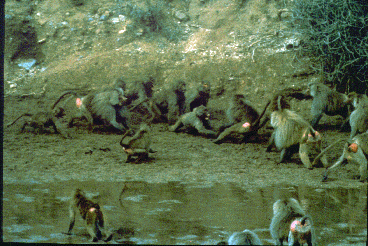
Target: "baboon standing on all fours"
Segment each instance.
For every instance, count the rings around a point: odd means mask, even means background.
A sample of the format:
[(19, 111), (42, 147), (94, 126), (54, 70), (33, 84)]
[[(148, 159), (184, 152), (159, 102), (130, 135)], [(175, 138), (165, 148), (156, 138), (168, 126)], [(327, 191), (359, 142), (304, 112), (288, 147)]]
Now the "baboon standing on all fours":
[(347, 95), (340, 93), (317, 81), (309, 82), (308, 86), (310, 94), (313, 98), (311, 109), (311, 113), (313, 118), (311, 122), (312, 127), (315, 127), (317, 125), (323, 114), (323, 113), (330, 116), (340, 115), (346, 120), (349, 114), (349, 110), (348, 99)]
[(194, 108), (198, 107), (202, 105), (207, 106), (208, 100), (210, 99), (210, 95), (211, 87), (209, 82), (207, 81), (202, 81), (200, 84), (190, 88), (186, 90), (185, 95), (185, 109), (184, 113), (192, 112)]
[(192, 110), (194, 111), (187, 113), (186, 113), (181, 116), (174, 125), (169, 127), (169, 130), (174, 132), (178, 130), (178, 129), (182, 127), (187, 128), (189, 127), (193, 128), (197, 130), (199, 134), (201, 134), (205, 136), (214, 137), (216, 136), (216, 132), (213, 131), (205, 128), (209, 126), (208, 120), (210, 115), (208, 112), (207, 108), (203, 105), (202, 105)]
[(169, 124), (173, 124), (184, 112), (185, 102), (185, 95), (186, 85), (184, 81), (180, 80), (173, 84), (170, 88), (166, 89), (162, 89), (154, 93), (153, 98), (151, 105), (152, 109), (150, 110), (155, 114), (151, 119), (166, 118)]
[[(136, 81), (131, 83), (131, 84), (126, 91), (125, 95), (127, 99), (125, 104), (129, 106), (129, 110), (133, 110), (138, 106), (142, 104), (145, 108), (150, 111), (151, 109), (148, 104), (153, 95), (153, 88), (155, 80), (153, 77), (150, 77), (144, 81)], [(152, 114), (154, 113), (150, 112), (152, 116)]]
[(358, 94), (354, 92), (348, 94), (349, 101), (351, 101), (355, 109), (354, 110), (350, 115), (349, 117), (349, 121), (351, 128), (350, 140), (352, 140), (354, 136), (358, 133), (362, 133), (368, 130), (368, 99), (367, 95), (363, 94)]
[[(81, 98), (77, 98), (75, 107), (77, 108), (78, 115), (69, 117), (71, 120), (76, 117), (85, 116), (87, 119), (89, 125), (91, 129), (95, 121), (101, 121), (104, 123), (110, 124), (117, 129), (122, 131), (128, 129), (130, 124), (130, 116), (128, 111), (124, 105), (126, 98), (124, 95), (125, 82), (121, 79), (117, 79), (112, 87), (103, 90), (99, 92), (91, 93)], [(54, 105), (56, 107), (61, 98), (68, 94), (76, 94), (72, 92), (66, 92), (60, 97)]]
[(305, 212), (301, 207), (297, 200), (291, 198), (287, 199), (281, 200), (276, 201), (273, 205), (273, 217), (270, 226), (270, 232), (272, 237), (275, 241), (275, 245), (283, 245), (283, 241), (287, 240), (289, 245), (295, 246), (302, 245), (307, 242), (308, 246), (315, 245), (315, 237), (313, 225), (311, 218), (307, 216)]
[(150, 130), (149, 126), (145, 123), (141, 123), (139, 130), (131, 137), (127, 137), (128, 131), (123, 136), (120, 142), (120, 144), (123, 148), (124, 151), (127, 155), (126, 163), (131, 162), (133, 161), (133, 157), (136, 157), (135, 163), (138, 163), (142, 161), (147, 161), (149, 156), (149, 153), (154, 153), (157, 151), (153, 151), (150, 146), (151, 145)]
[(368, 160), (367, 162), (368, 154), (368, 130), (367, 132), (357, 135), (352, 139), (352, 143), (350, 145), (347, 143), (344, 145), (343, 152), (341, 156), (335, 164), (327, 168), (324, 174), (322, 181), (327, 181), (327, 176), (329, 171), (339, 166), (346, 160), (350, 163), (355, 164), (359, 166), (360, 180), (361, 182), (365, 182), (368, 176), (367, 171)]
[[(294, 111), (287, 109), (288, 103), (284, 96), (278, 96), (277, 103), (275, 99), (271, 102), (271, 124), (275, 131), (272, 134), (266, 151), (269, 152), (274, 144), (278, 150), (281, 150), (280, 159), (281, 164), (286, 158), (290, 158), (293, 153), (299, 151), (299, 156), (305, 167), (312, 169), (313, 167), (309, 158), (311, 154), (316, 155), (321, 152), (320, 137), (319, 133), (312, 128), (310, 124)], [(324, 165), (328, 165), (327, 160), (324, 156), (321, 160)]]
[(107, 241), (111, 240), (112, 234), (108, 235), (105, 233), (104, 222), (104, 217), (99, 205), (87, 199), (84, 193), (81, 189), (76, 189), (72, 194), (72, 198), (69, 209), (70, 213), (70, 221), (68, 233), (70, 235), (75, 223), (75, 218), (76, 210), (78, 209), (80, 214), (85, 222), (86, 228), (91, 237), (93, 242), (97, 242), (99, 240), (104, 236), (108, 237), (104, 240)]

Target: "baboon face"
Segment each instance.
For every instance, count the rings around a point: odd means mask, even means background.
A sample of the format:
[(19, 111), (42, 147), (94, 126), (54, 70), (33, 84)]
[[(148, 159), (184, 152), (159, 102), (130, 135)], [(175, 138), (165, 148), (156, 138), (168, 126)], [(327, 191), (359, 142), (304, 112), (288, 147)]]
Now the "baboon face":
[(202, 105), (198, 107), (193, 110), (193, 111), (197, 117), (203, 119), (208, 120), (210, 116), (209, 112), (208, 114), (208, 109), (203, 105)]

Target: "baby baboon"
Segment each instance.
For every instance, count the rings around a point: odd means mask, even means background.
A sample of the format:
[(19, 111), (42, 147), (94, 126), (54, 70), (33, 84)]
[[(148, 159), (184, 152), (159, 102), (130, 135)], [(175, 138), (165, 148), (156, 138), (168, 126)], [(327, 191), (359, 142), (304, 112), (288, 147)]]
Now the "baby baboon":
[(228, 245), (263, 245), (257, 234), (247, 229), (242, 232), (236, 232), (232, 234), (228, 240)]
[(313, 226), (311, 218), (307, 215), (301, 207), (298, 201), (292, 198), (281, 200), (276, 201), (273, 205), (273, 217), (270, 226), (270, 232), (272, 237), (275, 241), (276, 245), (283, 245), (283, 241), (286, 240), (288, 241), (288, 245), (302, 245), (306, 242), (310, 246), (315, 244), (315, 238)]
[(26, 113), (23, 114), (11, 123), (8, 124), (7, 127), (11, 126), (17, 122), (20, 118), (26, 117), (20, 132), (24, 132), (26, 126), (29, 126), (40, 132), (44, 132), (47, 128), (51, 127), (53, 128), (55, 133), (60, 133), (62, 137), (66, 138), (70, 138), (71, 136), (66, 130), (61, 118), (64, 113), (62, 109), (54, 109), (56, 110), (46, 111), (42, 111), (34, 114)]
[(257, 111), (246, 101), (243, 95), (234, 95), (232, 100), (227, 111), (228, 123), (221, 128), (229, 127), (223, 130), (214, 142), (215, 143), (220, 143), (230, 135), (235, 133), (243, 135), (243, 142), (248, 137), (257, 133), (260, 128), (267, 122), (263, 121), (264, 124), (260, 124), (261, 119), (265, 113), (268, 106), (270, 102), (267, 103), (261, 115), (259, 115)]
[(341, 115), (344, 119), (344, 120), (348, 117), (349, 113), (348, 99), (347, 95), (340, 93), (317, 81), (313, 81), (308, 84), (310, 94), (313, 98), (311, 109), (311, 113), (313, 118), (311, 122), (312, 127), (315, 127), (317, 125), (323, 114), (323, 113), (330, 116)]
[(187, 113), (193, 111), (193, 109), (202, 105), (207, 106), (208, 101), (210, 98), (210, 93), (211, 89), (210, 84), (208, 81), (202, 81), (200, 84), (187, 90), (186, 89), (185, 98), (185, 111), (183, 112)]
[[(309, 169), (313, 168), (309, 159), (309, 150), (315, 150), (321, 147), (319, 143), (320, 139), (319, 133), (314, 130), (309, 123), (294, 111), (284, 108), (287, 101), (283, 101), (283, 97), (279, 95), (277, 102), (277, 109), (271, 113), (271, 124), (274, 129), (272, 134), (266, 151), (269, 152), (274, 144), (278, 150), (281, 150), (280, 161), (281, 164), (286, 158), (290, 158), (293, 153), (298, 151), (299, 147), (299, 156), (304, 165)], [(271, 108), (275, 109), (275, 102), (272, 102)]]
[(327, 168), (324, 174), (322, 181), (326, 181), (328, 177), (328, 172), (332, 169), (334, 169), (342, 164), (346, 159), (349, 163), (353, 163), (359, 166), (360, 179), (361, 183), (367, 180), (367, 168), (368, 160), (367, 162), (368, 154), (368, 130), (367, 132), (357, 135), (352, 139), (352, 143), (350, 145), (347, 143), (344, 145), (343, 152), (341, 156), (335, 164)]
[(142, 161), (147, 161), (149, 156), (149, 153), (154, 153), (157, 151), (153, 151), (150, 146), (151, 142), (150, 135), (150, 130), (149, 126), (145, 123), (141, 123), (139, 130), (131, 137), (126, 137), (130, 130), (125, 133), (122, 138), (120, 142), (120, 144), (123, 148), (124, 151), (127, 155), (126, 163), (131, 162), (133, 162), (133, 157), (135, 157), (134, 163), (139, 163)]
[(104, 224), (104, 217), (99, 205), (87, 199), (84, 193), (81, 189), (76, 189), (72, 194), (72, 198), (69, 209), (70, 213), (70, 223), (68, 233), (70, 235), (75, 223), (75, 218), (76, 210), (78, 209), (81, 216), (85, 222), (86, 228), (91, 237), (93, 242), (97, 242), (98, 240), (102, 239), (103, 235), (108, 237), (104, 240), (107, 241), (111, 240), (112, 236), (105, 233)]
[(198, 132), (199, 133), (206, 136), (215, 137), (217, 133), (213, 131), (205, 128), (207, 127), (204, 126), (209, 126), (208, 120), (210, 115), (208, 112), (207, 108), (203, 105), (200, 106), (196, 108), (194, 108), (192, 112), (186, 113), (180, 117), (176, 123), (172, 126), (169, 127), (169, 130), (174, 132), (176, 131), (183, 126), (186, 128), (188, 127), (195, 128)]
[(173, 85), (167, 89), (162, 89), (154, 93), (153, 98), (151, 105), (151, 110), (154, 114), (153, 119), (164, 118), (168, 120), (169, 124), (173, 124), (184, 112), (185, 100), (185, 87), (186, 85), (184, 81), (180, 80)]
[(362, 133), (368, 130), (368, 99), (367, 95), (363, 94), (358, 94), (354, 92), (348, 94), (349, 101), (351, 101), (354, 107), (354, 111), (350, 114), (349, 121), (351, 128), (350, 140), (352, 140), (354, 136), (358, 133)]

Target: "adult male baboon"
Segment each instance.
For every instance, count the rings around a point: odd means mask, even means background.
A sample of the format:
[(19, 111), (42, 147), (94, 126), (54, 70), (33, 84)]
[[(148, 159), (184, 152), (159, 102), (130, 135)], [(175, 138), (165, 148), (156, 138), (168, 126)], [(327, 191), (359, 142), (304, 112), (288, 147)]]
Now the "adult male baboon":
[(247, 229), (241, 232), (236, 232), (232, 234), (228, 240), (228, 245), (263, 245), (257, 234)]
[(270, 232), (272, 237), (275, 241), (275, 245), (283, 245), (283, 241), (286, 240), (288, 241), (288, 245), (294, 245), (292, 246), (302, 245), (307, 242), (308, 246), (315, 245), (315, 237), (314, 230), (311, 217), (307, 215), (300, 205), (298, 201), (292, 198), (288, 198), (290, 199), (285, 199), (276, 201), (273, 205), (273, 217), (270, 226)]
[[(115, 127), (115, 128), (123, 131), (129, 128), (129, 113), (124, 105), (126, 98), (124, 95), (125, 82), (121, 79), (117, 79), (112, 87), (103, 90), (98, 92), (90, 93), (84, 97), (75, 97), (76, 94), (73, 92), (67, 92), (62, 94), (56, 102), (53, 107), (56, 107), (59, 102), (65, 95), (70, 94), (74, 95), (76, 102), (75, 106), (75, 110), (77, 110), (77, 115), (73, 115), (67, 118), (70, 124), (75, 117), (79, 117), (83, 116), (87, 118), (89, 126), (92, 127), (93, 123), (100, 120), (104, 123), (108, 123)], [(59, 106), (61, 107), (66, 106), (65, 105)], [(66, 101), (69, 103), (70, 100)]]
[(186, 113), (180, 117), (176, 123), (172, 126), (169, 127), (169, 130), (174, 132), (178, 130), (179, 128), (184, 127), (186, 128), (189, 127), (196, 129), (200, 134), (207, 136), (214, 137), (216, 136), (216, 132), (213, 131), (205, 128), (209, 126), (208, 120), (210, 115), (208, 112), (207, 108), (203, 105), (202, 105), (192, 110), (194, 111), (187, 113)]
[[(293, 111), (286, 108), (288, 104), (286, 100), (284, 100), (282, 96), (278, 96), (277, 103), (274, 99), (271, 103), (271, 108), (274, 110), (271, 114), (271, 124), (275, 131), (272, 134), (266, 151), (269, 152), (274, 144), (278, 150), (281, 150), (280, 161), (281, 164), (286, 158), (292, 157), (290, 156), (299, 149), (299, 156), (304, 165), (309, 169), (313, 168), (309, 159), (309, 150), (313, 149), (313, 152), (321, 147), (320, 144), (320, 138), (319, 133), (314, 130), (308, 122), (303, 119), (300, 115)], [(327, 160), (323, 157), (324, 165), (327, 165)]]
[(207, 106), (208, 101), (210, 98), (210, 93), (211, 89), (210, 84), (208, 81), (202, 81), (201, 83), (191, 88), (186, 90), (185, 95), (185, 111), (183, 112), (187, 113), (193, 111), (193, 109), (202, 105)]
[(127, 155), (126, 163), (131, 162), (133, 161), (133, 157), (137, 157), (136, 158), (133, 162), (138, 163), (142, 161), (147, 161), (149, 156), (149, 153), (154, 153), (157, 151), (153, 151), (150, 146), (151, 142), (150, 134), (150, 130), (149, 126), (145, 123), (141, 123), (139, 130), (131, 137), (126, 137), (130, 130), (126, 132), (123, 136), (120, 142), (120, 144), (123, 148), (124, 151)]
[(351, 128), (350, 140), (352, 140), (354, 136), (358, 133), (362, 133), (368, 130), (368, 99), (367, 95), (363, 94), (358, 94), (354, 92), (348, 94), (349, 101), (351, 101), (354, 107), (354, 111), (350, 114), (349, 121)]
[(65, 127), (61, 118), (64, 113), (63, 110), (58, 108), (59, 109), (52, 110), (48, 110), (35, 113), (36, 114), (25, 113), (20, 116), (15, 120), (7, 125), (7, 127), (9, 127), (16, 123), (21, 118), (25, 117), (25, 120), (21, 128), (20, 132), (24, 132), (25, 129), (28, 125), (38, 131), (43, 132), (47, 129), (46, 128), (52, 127), (53, 128), (55, 133), (60, 133), (62, 137), (67, 138), (71, 138), (70, 134), (66, 131)]
[(179, 80), (172, 85), (168, 88), (159, 90), (154, 93), (153, 98), (151, 105), (151, 110), (154, 114), (151, 120), (156, 119), (163, 118), (167, 119), (168, 123), (172, 124), (184, 113), (185, 99), (185, 88), (186, 84), (183, 80)]
[(348, 99), (347, 95), (340, 93), (317, 81), (313, 81), (308, 84), (310, 94), (313, 98), (311, 109), (311, 113), (313, 118), (311, 122), (312, 127), (315, 127), (317, 125), (323, 114), (323, 113), (330, 116), (341, 115), (345, 120), (349, 114)]
[[(327, 181), (328, 172), (333, 169), (339, 166), (346, 160), (350, 163), (353, 163), (359, 166), (360, 179), (361, 183), (367, 180), (367, 168), (368, 160), (367, 162), (368, 154), (368, 130), (367, 132), (357, 135), (353, 138), (351, 144), (346, 143), (344, 146), (342, 155), (335, 164), (330, 167), (326, 168), (322, 181)], [(327, 146), (326, 151), (328, 147)]]
[(99, 205), (87, 199), (84, 193), (81, 189), (76, 189), (72, 194), (72, 198), (69, 209), (70, 213), (70, 221), (68, 233), (70, 235), (75, 223), (75, 218), (76, 210), (78, 209), (80, 214), (85, 222), (86, 228), (91, 237), (93, 242), (100, 240), (104, 236), (106, 236), (105, 242), (111, 240), (113, 234), (107, 235), (104, 226), (104, 217)]
[(235, 133), (238, 134), (242, 134), (244, 140), (252, 134), (256, 134), (258, 130), (267, 122), (263, 120), (263, 124), (259, 124), (261, 119), (265, 113), (268, 106), (270, 102), (267, 103), (261, 115), (259, 115), (257, 111), (250, 105), (248, 101), (246, 101), (244, 96), (238, 94), (233, 96), (228, 109), (226, 113), (227, 113), (228, 123), (221, 128), (228, 127), (220, 133), (220, 134), (214, 142), (215, 143), (220, 143), (230, 135)]

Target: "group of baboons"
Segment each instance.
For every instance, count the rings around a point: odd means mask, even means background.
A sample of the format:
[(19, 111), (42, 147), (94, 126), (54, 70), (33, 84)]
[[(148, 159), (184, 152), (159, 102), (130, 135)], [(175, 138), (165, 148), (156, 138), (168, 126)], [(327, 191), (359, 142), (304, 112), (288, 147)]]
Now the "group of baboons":
[[(112, 86), (98, 91), (91, 92), (84, 96), (79, 95), (72, 91), (65, 92), (60, 96), (49, 110), (33, 114), (25, 113), (7, 126), (13, 125), (18, 119), (26, 116), (22, 131), (28, 126), (42, 129), (51, 126), (65, 138), (71, 137), (67, 127), (72, 127), (77, 119), (86, 119), (90, 131), (94, 125), (99, 123), (110, 125), (124, 133), (120, 143), (127, 156), (127, 162), (140, 162), (148, 160), (149, 153), (154, 153), (150, 146), (150, 124), (154, 122), (166, 122), (171, 125), (168, 129), (173, 132), (185, 129), (191, 129), (208, 138), (214, 138), (213, 142), (218, 144), (230, 139), (235, 136), (241, 136), (245, 142), (254, 135), (269, 122), (273, 129), (266, 151), (271, 151), (274, 145), (281, 153), (279, 163), (289, 160), (293, 153), (298, 152), (302, 163), (309, 169), (322, 165), (327, 168), (323, 180), (327, 180), (327, 171), (339, 166), (345, 159), (349, 162), (358, 164), (360, 173), (360, 181), (367, 180), (368, 128), (368, 97), (364, 94), (350, 93), (346, 95), (330, 88), (317, 79), (309, 83), (306, 89), (288, 88), (275, 93), (267, 103), (260, 114), (242, 94), (236, 94), (231, 97), (226, 113), (227, 121), (215, 131), (210, 123), (210, 111), (207, 107), (211, 92), (210, 82), (204, 81), (195, 86), (188, 87), (183, 80), (179, 80), (167, 87), (154, 90), (155, 79), (151, 77), (144, 81), (130, 82), (129, 87), (123, 78), (116, 79)], [(336, 163), (329, 168), (325, 154), (328, 149), (341, 142), (337, 141), (322, 151), (322, 135), (314, 129), (323, 115), (341, 115), (345, 120), (340, 130), (345, 130), (349, 124), (351, 128), (350, 137), (343, 149), (342, 155)], [(290, 109), (290, 101), (291, 97), (299, 99), (313, 97), (311, 109), (312, 119), (310, 123), (296, 112)], [(139, 128), (132, 130), (131, 113), (135, 111), (138, 106), (145, 109), (150, 117), (146, 120), (142, 120)]]
[[(322, 164), (326, 169), (322, 181), (326, 180), (328, 171), (338, 166), (346, 160), (359, 166), (360, 180), (364, 182), (367, 178), (368, 131), (368, 96), (354, 92), (347, 95), (340, 93), (318, 81), (309, 82), (306, 90), (290, 88), (275, 93), (267, 103), (260, 114), (242, 94), (233, 94), (226, 112), (227, 121), (216, 131), (210, 125), (210, 113), (207, 104), (210, 99), (210, 84), (205, 81), (194, 87), (187, 88), (185, 81), (180, 80), (168, 87), (153, 91), (155, 80), (151, 78), (130, 84), (129, 90), (124, 79), (118, 78), (111, 87), (82, 96), (72, 91), (65, 92), (55, 101), (50, 110), (32, 114), (24, 114), (8, 125), (12, 125), (19, 119), (26, 116), (22, 131), (28, 126), (42, 129), (51, 126), (65, 138), (71, 137), (67, 128), (73, 126), (76, 120), (86, 119), (90, 131), (94, 125), (100, 123), (112, 126), (123, 133), (120, 144), (127, 156), (126, 162), (140, 162), (148, 160), (150, 153), (155, 153), (150, 144), (150, 124), (154, 122), (166, 122), (170, 124), (169, 130), (175, 132), (181, 129), (194, 129), (203, 136), (213, 139), (214, 143), (219, 144), (237, 135), (245, 141), (254, 135), (269, 122), (273, 129), (266, 151), (271, 151), (274, 146), (281, 152), (279, 163), (290, 158), (292, 154), (298, 152), (302, 163), (309, 169)], [(273, 207), (274, 214), (270, 228), (271, 235), (279, 246), (286, 239), (290, 245), (308, 244), (313, 246), (315, 238), (311, 219), (304, 211), (295, 199), (277, 200)], [(343, 141), (336, 141), (323, 150), (321, 134), (314, 129), (323, 115), (341, 115), (344, 119), (342, 130), (349, 124), (351, 128), (351, 133), (343, 148), (343, 153), (336, 163), (329, 168), (325, 154), (331, 147)], [(94, 241), (100, 240), (104, 234), (105, 240), (110, 240), (113, 234), (104, 232), (104, 219), (99, 205), (87, 199), (83, 192), (78, 189), (74, 192), (70, 211), (71, 219), (68, 234), (73, 229), (75, 218), (75, 210), (78, 209), (85, 222), (89, 233)], [(313, 97), (311, 109), (312, 117), (311, 123), (290, 108), (290, 98), (302, 99)], [(262, 243), (254, 232), (247, 230), (233, 234), (226, 244), (239, 244), (258, 245)], [(145, 108), (150, 117), (146, 120), (141, 122), (139, 128), (132, 130), (131, 113), (138, 107)]]
[[(287, 241), (289, 245), (297, 246), (307, 243), (307, 246), (316, 245), (316, 239), (312, 218), (308, 215), (306, 213), (297, 200), (291, 198), (277, 200), (273, 205), (273, 217), (270, 226), (270, 233), (275, 242), (276, 245), (283, 245), (283, 241)], [(87, 230), (93, 242), (103, 240), (106, 242), (112, 239), (115, 232), (112, 228), (108, 229), (105, 226), (104, 216), (99, 205), (87, 198), (84, 192), (80, 189), (76, 189), (72, 194), (72, 198), (69, 209), (70, 213), (69, 231), (65, 233), (70, 235), (75, 223), (76, 210), (78, 210), (85, 224)], [(246, 229), (241, 232), (236, 232), (231, 235), (227, 242), (221, 242), (217, 245), (263, 245), (261, 240), (255, 232)], [(121, 203), (121, 195), (127, 188), (125, 185), (120, 194), (119, 199)]]

